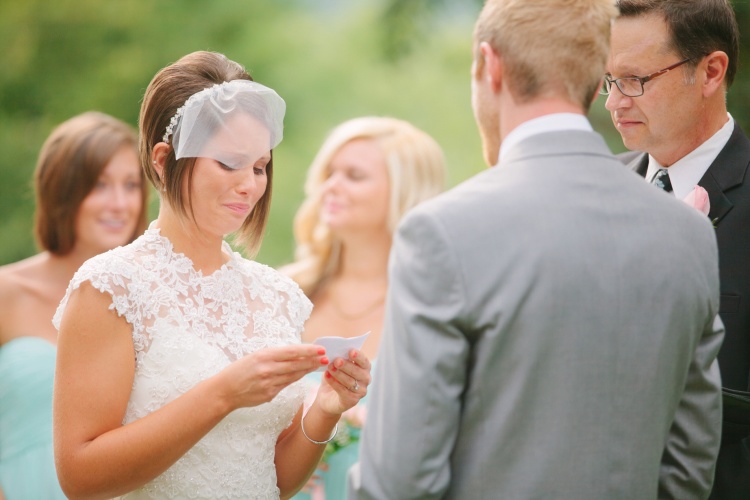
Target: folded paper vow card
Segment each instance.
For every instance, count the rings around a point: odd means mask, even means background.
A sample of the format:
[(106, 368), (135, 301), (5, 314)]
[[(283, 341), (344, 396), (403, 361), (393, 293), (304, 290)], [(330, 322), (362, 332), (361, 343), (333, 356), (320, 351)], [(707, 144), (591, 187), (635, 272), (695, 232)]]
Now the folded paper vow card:
[[(325, 337), (321, 337), (315, 340), (312, 344), (323, 346), (326, 350), (326, 355), (331, 362), (338, 357), (347, 359), (349, 350), (354, 349), (361, 349), (364, 342), (370, 333), (369, 331), (357, 337), (350, 338), (330, 336)], [(325, 371), (326, 367), (325, 366), (318, 369), (318, 371)]]

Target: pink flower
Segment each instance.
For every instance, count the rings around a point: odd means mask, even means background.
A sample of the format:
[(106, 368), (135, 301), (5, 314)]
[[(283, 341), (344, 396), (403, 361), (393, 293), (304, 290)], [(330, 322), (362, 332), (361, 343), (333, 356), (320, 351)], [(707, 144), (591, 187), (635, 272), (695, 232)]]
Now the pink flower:
[(710, 210), (710, 204), (708, 195), (706, 191), (703, 187), (696, 185), (693, 191), (690, 192), (683, 200), (689, 205), (693, 207), (707, 216)]

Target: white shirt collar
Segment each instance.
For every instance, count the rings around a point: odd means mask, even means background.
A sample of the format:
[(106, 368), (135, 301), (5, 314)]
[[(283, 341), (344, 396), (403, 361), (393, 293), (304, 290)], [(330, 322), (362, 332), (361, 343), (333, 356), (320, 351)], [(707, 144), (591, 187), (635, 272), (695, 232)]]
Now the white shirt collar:
[(587, 118), (583, 115), (574, 113), (555, 113), (532, 119), (521, 124), (511, 131), (502, 142), (499, 153), (498, 164), (510, 149), (521, 141), (531, 136), (552, 131), (564, 131), (573, 130), (594, 131)]
[[(702, 144), (672, 165), (668, 167), (669, 178), (672, 184), (674, 196), (683, 200), (695, 187), (713, 162), (727, 143), (734, 129), (734, 120), (728, 112), (728, 121), (712, 136)], [(663, 167), (649, 154), (649, 161), (645, 179), (651, 183), (657, 171)]]

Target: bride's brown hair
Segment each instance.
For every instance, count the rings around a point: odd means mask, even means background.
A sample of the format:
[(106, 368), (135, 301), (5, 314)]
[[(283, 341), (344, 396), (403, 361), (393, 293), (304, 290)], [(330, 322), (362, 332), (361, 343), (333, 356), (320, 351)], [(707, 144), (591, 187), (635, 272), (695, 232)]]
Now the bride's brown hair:
[[(155, 145), (162, 142), (166, 130), (177, 109), (184, 105), (190, 96), (213, 85), (238, 79), (253, 80), (243, 66), (216, 52), (198, 51), (187, 55), (159, 71), (152, 80), (146, 90), (139, 115), (139, 143), (140, 161), (148, 179), (180, 216), (195, 220), (189, 193), (187, 200), (183, 199), (182, 186), (186, 177), (188, 185), (187, 193), (191, 192), (195, 158), (182, 158), (176, 161), (174, 151), (171, 147), (165, 161), (161, 178), (152, 164), (152, 154)], [(267, 185), (265, 192), (246, 219), (238, 232), (237, 239), (245, 248), (250, 256), (255, 255), (260, 247), (270, 210), (273, 170), (273, 154), (266, 168)]]

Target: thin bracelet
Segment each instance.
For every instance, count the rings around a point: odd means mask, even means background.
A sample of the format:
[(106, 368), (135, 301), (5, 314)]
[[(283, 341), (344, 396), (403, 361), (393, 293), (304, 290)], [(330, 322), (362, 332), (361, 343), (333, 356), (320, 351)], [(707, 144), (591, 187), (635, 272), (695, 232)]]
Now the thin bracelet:
[(308, 436), (304, 428), (304, 417), (306, 416), (306, 412), (301, 419), (301, 427), (303, 434), (308, 440), (314, 444), (319, 445), (326, 444), (333, 440), (336, 435), (338, 428), (338, 422), (337, 422), (331, 435), (327, 440), (323, 441), (318, 441), (314, 440)]

